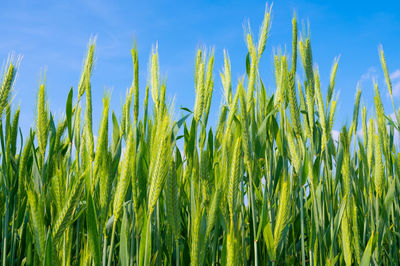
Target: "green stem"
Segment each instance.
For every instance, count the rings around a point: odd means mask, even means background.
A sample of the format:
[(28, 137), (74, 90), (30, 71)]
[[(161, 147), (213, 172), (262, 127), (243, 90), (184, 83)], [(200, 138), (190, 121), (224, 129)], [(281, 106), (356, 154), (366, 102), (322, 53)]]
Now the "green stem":
[(305, 265), (305, 253), (304, 236), (304, 218), (303, 201), (303, 196), (304, 198), (303, 192), (303, 188), (301, 185), (300, 190), (300, 203), (301, 221), (301, 241), (302, 259), (302, 265)]
[[(134, 217), (134, 220), (132, 228), (132, 237), (130, 239), (130, 258), (129, 265), (133, 265), (134, 263), (133, 255), (134, 251), (134, 242), (136, 237), (135, 226), (136, 221), (136, 217)], [(131, 203), (131, 210), (133, 214), (133, 216), (135, 216), (134, 213), (133, 200)]]
[(106, 265), (107, 249), (107, 238), (106, 234), (104, 234), (103, 241), (103, 257), (102, 261), (103, 259), (102, 265), (104, 266)]
[(253, 192), (253, 182), (252, 169), (249, 162), (247, 163), (248, 167), (249, 178), (250, 188), (249, 194), (250, 198), (250, 205), (252, 212), (252, 222), (253, 230), (254, 248), (254, 252), (255, 266), (258, 266), (258, 254), (257, 250), (256, 231), (255, 211), (254, 199)]
[[(157, 250), (159, 254), (161, 254), (160, 247), (160, 232), (159, 209), (159, 201), (157, 201), (156, 206), (156, 223), (157, 231), (156, 236)], [(160, 265), (160, 259), (159, 261), (160, 256), (157, 256), (157, 265)]]
[(111, 243), (109, 253), (108, 262), (108, 266), (111, 266), (113, 254), (113, 247), (114, 243), (115, 235), (116, 224), (117, 220), (114, 220), (112, 232)]
[(151, 214), (150, 214), (147, 220), (146, 238), (145, 247), (145, 252), (144, 263), (142, 264), (146, 265), (145, 264), (148, 260), (148, 255), (149, 257), (148, 251), (149, 253), (148, 248), (149, 234), (151, 230)]
[(176, 266), (179, 266), (180, 262), (180, 258), (179, 245), (179, 240), (176, 240)]
[(2, 265), (4, 266), (8, 265), (6, 264), (7, 258), (7, 235), (8, 225), (9, 207), (9, 200), (6, 200), (6, 211), (4, 219), (4, 225), (3, 236), (4, 240), (3, 245), (3, 261)]

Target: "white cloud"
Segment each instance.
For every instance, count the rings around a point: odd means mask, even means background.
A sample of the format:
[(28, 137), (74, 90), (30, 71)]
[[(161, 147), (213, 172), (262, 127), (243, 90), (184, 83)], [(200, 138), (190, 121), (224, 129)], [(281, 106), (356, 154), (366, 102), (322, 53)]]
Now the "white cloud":
[(389, 75), (392, 81), (392, 95), (395, 97), (399, 97), (400, 95), (400, 69), (398, 69)]
[(371, 67), (368, 68), (367, 72), (361, 75), (360, 80), (360, 85), (366, 81), (368, 81), (377, 80), (377, 76), (378, 77), (376, 68), (371, 66)]
[(392, 80), (399, 79), (400, 77), (400, 69), (395, 70), (392, 74), (391, 72), (390, 77)]

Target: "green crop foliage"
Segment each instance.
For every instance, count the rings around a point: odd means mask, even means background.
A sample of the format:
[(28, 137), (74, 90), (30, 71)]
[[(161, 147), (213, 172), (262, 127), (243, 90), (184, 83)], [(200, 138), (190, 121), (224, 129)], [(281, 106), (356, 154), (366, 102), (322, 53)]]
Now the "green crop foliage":
[[(313, 61), (310, 34), (298, 32), (296, 17), (292, 20), (291, 54), (276, 53), (273, 58), (275, 80), (267, 85), (260, 74), (259, 63), (267, 46), (271, 24), (271, 7), (267, 5), (258, 38), (247, 27), (244, 44), (248, 49), (244, 74), (237, 82), (232, 81), (229, 54), (224, 50), (219, 82), (214, 77), (214, 51), (197, 50), (195, 61), (194, 82), (195, 105), (182, 108), (182, 117), (174, 120), (174, 104), (166, 101), (167, 83), (160, 73), (157, 46), (151, 52), (148, 85), (139, 89), (139, 60), (136, 43), (132, 49), (133, 77), (119, 120), (111, 109), (109, 92), (104, 94), (102, 114), (92, 114), (91, 76), (95, 54), (95, 40), (91, 40), (78, 88), (71, 88), (66, 103), (64, 116), (56, 122), (48, 107), (45, 80), (39, 83), (35, 124), (28, 136), (22, 137), (19, 128), (20, 108), (12, 105), (12, 93), (19, 60), (9, 60), (2, 75), (0, 94), (0, 242), (1, 265), (300, 265), (400, 265), (400, 151), (395, 138), (400, 133), (399, 114), (392, 97), (392, 85), (383, 50), (379, 49), (382, 70), (395, 113), (395, 119), (385, 114), (378, 85), (374, 84), (374, 116), (367, 113), (367, 107), (360, 106), (361, 90), (357, 90), (351, 125), (343, 127), (337, 139), (332, 136), (338, 100), (335, 91), (335, 80), (339, 59), (334, 60), (326, 92), (320, 82), (320, 74)], [(223, 101), (214, 127), (208, 120), (215, 85), (223, 88)], [(92, 115), (102, 115), (98, 132), (93, 132)], [(143, 106), (138, 99), (142, 90), (145, 94)], [(275, 88), (274, 93), (267, 94), (266, 86)]]

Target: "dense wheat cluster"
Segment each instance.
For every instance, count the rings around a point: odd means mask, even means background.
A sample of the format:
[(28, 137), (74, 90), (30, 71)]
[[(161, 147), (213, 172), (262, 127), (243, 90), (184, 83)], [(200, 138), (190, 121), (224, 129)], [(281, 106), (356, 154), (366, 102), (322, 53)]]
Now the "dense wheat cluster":
[[(1, 265), (295, 265), (398, 265), (400, 260), (400, 154), (395, 138), (400, 128), (400, 114), (393, 101), (391, 83), (382, 48), (379, 55), (395, 115), (386, 116), (378, 87), (375, 83), (375, 112), (367, 114), (366, 107), (360, 106), (361, 90), (357, 90), (351, 127), (343, 127), (338, 139), (332, 137), (337, 99), (334, 86), (338, 60), (334, 60), (327, 90), (321, 88), (319, 72), (315, 65), (308, 32), (298, 34), (296, 18), (292, 20), (293, 34), (291, 54), (274, 54), (275, 79), (267, 85), (276, 89), (268, 95), (258, 66), (266, 46), (270, 24), (271, 9), (267, 6), (257, 39), (248, 28), (245, 34), (248, 51), (244, 76), (237, 81), (232, 81), (228, 52), (224, 51), (224, 64), (220, 72), (220, 79), (215, 77), (214, 52), (198, 50), (195, 60), (194, 82), (195, 106), (183, 108), (183, 115), (174, 121), (174, 106), (166, 101), (167, 84), (160, 75), (157, 49), (153, 49), (150, 60), (148, 86), (139, 89), (139, 61), (136, 45), (131, 51), (133, 62), (133, 82), (126, 95), (120, 119), (110, 109), (110, 95), (104, 95), (99, 132), (93, 132), (92, 115), (91, 77), (95, 55), (95, 43), (91, 40), (77, 90), (70, 89), (63, 118), (56, 122), (48, 107), (45, 82), (39, 86), (35, 125), (28, 136), (23, 137), (19, 128), (20, 109), (11, 104), (11, 95), (18, 64), (10, 59), (3, 73), (0, 94), (0, 126), (1, 160), (0, 171)], [(213, 89), (223, 87), (223, 100), (215, 127), (208, 121)], [(139, 106), (139, 94), (145, 92), (144, 105)]]

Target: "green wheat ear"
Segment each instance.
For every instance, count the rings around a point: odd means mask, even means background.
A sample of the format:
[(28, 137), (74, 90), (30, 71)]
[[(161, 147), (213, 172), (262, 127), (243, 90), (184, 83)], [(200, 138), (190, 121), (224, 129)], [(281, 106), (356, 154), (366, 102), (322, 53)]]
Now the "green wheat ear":
[(268, 11), (268, 4), (266, 4), (265, 12), (264, 14), (264, 18), (261, 26), (260, 31), (257, 50), (258, 58), (260, 58), (263, 52), (264, 52), (268, 37), (268, 33), (270, 29), (270, 19), (272, 8), (272, 3), (270, 6)]
[(11, 62), (9, 62), (4, 73), (3, 74), (2, 78), (2, 82), (0, 90), (0, 116), (1, 118), (4, 112), (4, 111), (9, 104), (10, 97), (13, 85), (17, 70), (15, 65)]
[(94, 53), (96, 40), (95, 38), (89, 41), (89, 45), (88, 50), (80, 79), (78, 87), (78, 99), (80, 99), (85, 92), (86, 90), (86, 85), (87, 79), (90, 79), (92, 73), (94, 57)]
[(113, 205), (113, 212), (115, 221), (117, 221), (121, 213), (122, 208), (129, 185), (131, 165), (134, 157), (134, 146), (133, 131), (134, 130), (130, 129), (126, 146), (127, 146), (126, 155), (125, 153), (124, 158), (121, 164), (121, 173), (118, 180), (117, 186), (115, 191), (115, 195)]
[(289, 220), (290, 210), (290, 185), (288, 181), (283, 181), (281, 186), (278, 207), (277, 215), (274, 232), (274, 248), (275, 252), (280, 244), (282, 243), (285, 229), (288, 224)]
[(159, 74), (158, 50), (157, 46), (152, 50), (151, 59), (151, 69), (150, 67), (151, 75), (151, 93), (154, 104), (157, 106), (159, 102), (159, 94), (160, 88), (159, 83), (160, 85)]
[(139, 69), (138, 50), (135, 42), (134, 46), (135, 47), (131, 49), (132, 58), (133, 62), (133, 80), (132, 85), (134, 89), (134, 108), (133, 106), (134, 112), (134, 117), (135, 127), (138, 121), (139, 107)]
[(39, 147), (40, 153), (42, 158), (44, 158), (45, 153), (47, 144), (48, 130), (48, 123), (49, 119), (48, 112), (48, 105), (46, 102), (46, 98), (45, 85), (41, 84), (39, 88), (38, 100), (37, 105), (37, 118), (36, 127)]

